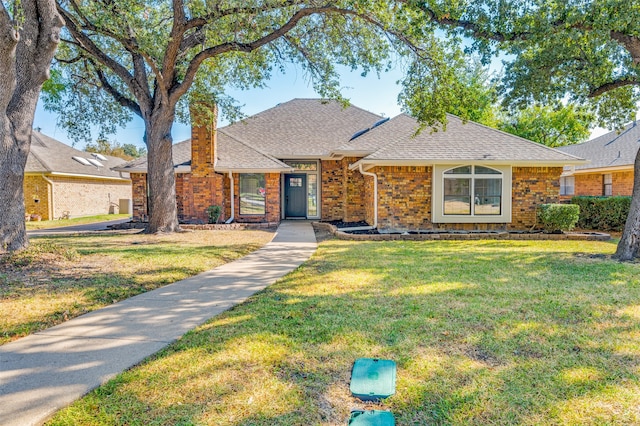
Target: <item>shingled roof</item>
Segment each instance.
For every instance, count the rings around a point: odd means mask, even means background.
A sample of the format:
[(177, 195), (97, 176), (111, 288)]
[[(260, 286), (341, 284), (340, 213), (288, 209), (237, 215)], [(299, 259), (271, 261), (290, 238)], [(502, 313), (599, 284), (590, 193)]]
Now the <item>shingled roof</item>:
[(458, 117), (448, 114), (448, 122), (445, 131), (432, 132), (425, 130), (415, 136), (418, 123), (415, 119), (405, 114), (401, 114), (371, 130), (342, 148), (356, 150), (364, 147), (374, 151), (359, 161), (365, 164), (418, 164), (437, 163), (478, 162), (498, 164), (514, 164), (549, 165), (582, 164), (584, 160), (531, 141), (494, 129), (472, 122), (464, 122)]
[[(111, 169), (125, 163), (125, 159), (107, 155), (101, 156), (107, 160), (95, 158), (91, 153), (80, 151), (37, 131), (33, 131), (31, 146), (25, 169), (25, 173), (37, 173), (58, 174), (74, 176), (88, 176), (99, 179), (128, 179), (129, 175), (124, 175)], [(92, 160), (95, 164), (86, 165), (74, 159), (73, 157)]]
[[(243, 121), (218, 129), (218, 156), (216, 164), (216, 171), (287, 171), (292, 169), (280, 160), (350, 156), (364, 157), (357, 164), (440, 164), (476, 161), (497, 164), (524, 164), (533, 166), (566, 165), (576, 165), (586, 163), (583, 159), (507, 133), (472, 122), (464, 122), (456, 116), (449, 115), (446, 131), (431, 132), (427, 130), (415, 135), (419, 122), (404, 113), (389, 120), (355, 106), (344, 107), (338, 102), (319, 99), (295, 99), (250, 117)], [(190, 141), (184, 141), (173, 146), (173, 155), (176, 172), (189, 172), (191, 158)], [(146, 172), (146, 157), (121, 165), (118, 170), (134, 172)]]
[[(248, 145), (233, 138), (220, 129), (217, 133), (217, 158), (215, 170), (221, 172), (232, 171), (249, 173), (254, 172), (281, 172), (293, 170), (290, 166)], [(190, 172), (191, 162), (191, 138), (173, 145), (172, 152), (175, 172)], [(145, 156), (119, 166), (117, 170), (133, 172), (147, 172), (147, 157)]]
[(370, 127), (383, 117), (354, 106), (345, 107), (337, 101), (317, 99), (293, 99), (221, 129), (229, 135), (276, 158), (285, 159), (319, 158), (328, 156), (337, 148), (348, 141), (356, 132)]
[(636, 155), (640, 146), (640, 126), (635, 122), (628, 124), (621, 132), (613, 131), (583, 143), (557, 148), (566, 153), (588, 159), (590, 163), (576, 166), (574, 170), (582, 170), (606, 168), (623, 168), (632, 167), (635, 161)]

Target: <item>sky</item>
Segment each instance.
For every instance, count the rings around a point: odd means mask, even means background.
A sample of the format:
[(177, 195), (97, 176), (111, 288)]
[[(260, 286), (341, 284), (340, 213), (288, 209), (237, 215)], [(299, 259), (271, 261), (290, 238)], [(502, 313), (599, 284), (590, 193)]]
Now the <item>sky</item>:
[[(377, 114), (387, 117), (392, 117), (399, 114), (401, 110), (396, 100), (402, 87), (396, 83), (403, 77), (400, 69), (394, 69), (387, 73), (381, 74), (379, 79), (375, 73), (363, 78), (359, 72), (350, 72), (346, 69), (342, 73), (342, 94), (354, 105)], [(286, 102), (295, 98), (320, 98), (300, 70), (293, 67), (286, 70), (286, 75), (280, 74), (274, 74), (271, 80), (267, 82), (267, 88), (245, 90), (247, 91), (231, 90), (226, 92), (237, 100), (242, 107), (243, 113), (249, 116), (273, 107), (280, 103)], [(35, 113), (34, 128), (40, 128), (43, 133), (69, 145), (73, 145), (73, 141), (68, 137), (65, 129), (56, 125), (56, 115), (45, 111), (40, 102)], [(108, 139), (123, 144), (132, 143), (141, 147), (145, 146), (142, 140), (144, 130), (144, 123), (137, 117), (115, 135), (109, 136)], [(190, 129), (188, 125), (175, 123), (171, 131), (175, 143), (190, 138)], [(85, 142), (81, 141), (75, 144), (76, 149), (84, 149)], [(229, 123), (221, 119), (218, 125), (223, 126)], [(91, 136), (95, 139), (97, 132)]]
[[(397, 83), (402, 77), (402, 71), (399, 67), (378, 76), (374, 73), (362, 78), (359, 71), (351, 72), (345, 69), (341, 72), (342, 94), (354, 105), (374, 113), (387, 117), (394, 117), (402, 111), (396, 100), (402, 87)], [(249, 116), (296, 98), (320, 98), (302, 72), (294, 67), (286, 69), (286, 74), (274, 74), (265, 88), (245, 90), (247, 91), (231, 90), (226, 93), (237, 99), (242, 108), (243, 113)], [(69, 145), (74, 145), (74, 141), (69, 138), (65, 129), (56, 125), (56, 115), (45, 111), (40, 102), (35, 113), (34, 128), (40, 128), (43, 133)], [(135, 117), (127, 126), (108, 138), (121, 144), (134, 144), (140, 147), (144, 147), (143, 139), (144, 125), (141, 119)], [(174, 143), (190, 138), (190, 126), (175, 122), (172, 131)], [(597, 128), (592, 132), (591, 137), (595, 137), (607, 132), (609, 130)], [(492, 71), (499, 71), (501, 62), (497, 60), (492, 66)], [(75, 144), (76, 149), (83, 149), (86, 143), (82, 141)], [(229, 123), (220, 118), (219, 127)], [(93, 141), (98, 133), (93, 132)]]

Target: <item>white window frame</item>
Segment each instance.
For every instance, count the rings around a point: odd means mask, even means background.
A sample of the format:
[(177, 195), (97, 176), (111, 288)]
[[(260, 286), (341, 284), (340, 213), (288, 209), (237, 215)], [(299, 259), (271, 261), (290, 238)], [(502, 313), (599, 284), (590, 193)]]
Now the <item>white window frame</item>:
[(612, 196), (613, 194), (613, 180), (611, 172), (606, 174), (603, 174), (603, 196)]
[[(512, 166), (477, 164), (459, 164), (457, 165), (435, 165), (433, 168), (432, 186), (433, 190), (432, 205), (432, 223), (510, 223), (512, 220)], [(445, 172), (458, 167), (471, 166), (471, 165), (491, 168), (501, 172), (502, 184), (501, 207), (501, 215), (456, 215), (444, 214), (444, 186)]]
[[(571, 175), (572, 176), (561, 176), (560, 179), (560, 195), (575, 195), (575, 176)], [(568, 183), (570, 180), (572, 184), (568, 185)]]

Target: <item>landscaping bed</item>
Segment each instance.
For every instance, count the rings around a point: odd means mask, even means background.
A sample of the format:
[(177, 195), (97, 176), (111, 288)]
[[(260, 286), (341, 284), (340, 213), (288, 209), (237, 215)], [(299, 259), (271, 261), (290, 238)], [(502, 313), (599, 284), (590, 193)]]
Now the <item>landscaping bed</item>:
[(367, 227), (366, 222), (339, 222), (314, 222), (314, 227), (324, 229), (338, 239), (349, 240), (389, 241), (394, 240), (477, 240), (488, 239), (511, 240), (572, 240), (595, 241), (606, 241), (611, 239), (611, 234), (592, 231), (578, 232), (547, 233), (540, 231), (497, 231), (475, 230), (433, 230), (382, 232), (377, 229), (365, 229), (347, 230), (351, 228)]

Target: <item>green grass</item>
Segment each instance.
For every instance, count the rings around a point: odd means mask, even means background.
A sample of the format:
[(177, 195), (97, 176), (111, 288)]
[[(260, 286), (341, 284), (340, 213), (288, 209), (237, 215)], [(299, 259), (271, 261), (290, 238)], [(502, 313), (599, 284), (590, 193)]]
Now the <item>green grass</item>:
[[(618, 263), (600, 255), (614, 252), (614, 243), (542, 241), (349, 242), (331, 240), (323, 243), (313, 258), (288, 276), (234, 309), (209, 321), (139, 366), (124, 373), (53, 417), (49, 425), (328, 425), (345, 424), (351, 407), (389, 409), (395, 414), (398, 425), (591, 424), (640, 424), (640, 264)], [(353, 361), (359, 357), (391, 358), (398, 362), (397, 393), (380, 405), (365, 405), (349, 395), (349, 376)]]
[(57, 324), (84, 313), (152, 289), (192, 276), (243, 256), (268, 242), (272, 238), (272, 233), (261, 231), (197, 231), (170, 235), (114, 234), (68, 236), (55, 236), (43, 238), (32, 238), (29, 249), (17, 253), (0, 255), (0, 345), (7, 342)]
[(30, 221), (26, 222), (26, 230), (35, 230), (60, 227), (88, 224), (119, 219), (124, 219), (131, 216), (128, 214), (104, 214), (106, 215), (87, 216), (68, 219), (37, 221)]

